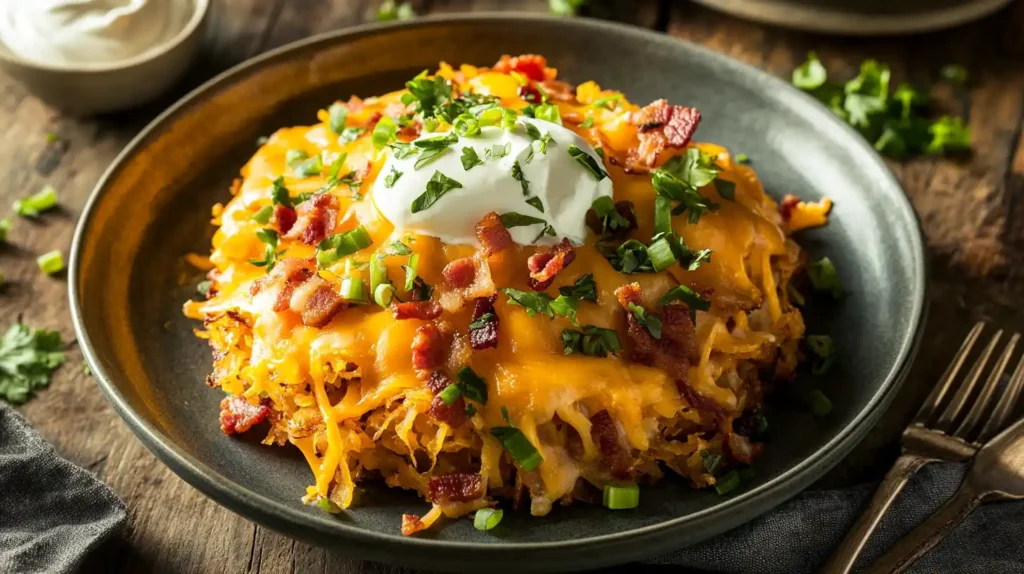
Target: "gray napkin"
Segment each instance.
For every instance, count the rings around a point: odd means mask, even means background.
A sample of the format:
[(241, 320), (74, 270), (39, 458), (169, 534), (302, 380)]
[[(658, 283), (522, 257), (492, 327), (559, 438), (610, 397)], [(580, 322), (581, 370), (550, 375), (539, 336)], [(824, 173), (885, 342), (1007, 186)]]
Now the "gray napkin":
[(85, 555), (126, 521), (125, 505), (113, 491), (88, 472), (60, 457), (18, 413), (0, 400), (0, 574), (60, 574), (74, 572)]
[[(874, 484), (849, 489), (830, 491), (807, 491), (760, 517), (718, 537), (648, 562), (648, 564), (682, 566), (701, 572), (756, 574), (769, 573), (808, 573), (816, 571), (847, 532), (874, 491)], [(1006, 574), (1024, 572), (1024, 502), (1000, 502), (982, 506), (957, 527), (935, 548), (910, 569), (915, 573)], [(899, 496), (866, 546), (856, 567), (861, 571), (948, 500), (960, 485), (966, 470), (964, 465), (935, 463), (927, 466), (913, 479)]]

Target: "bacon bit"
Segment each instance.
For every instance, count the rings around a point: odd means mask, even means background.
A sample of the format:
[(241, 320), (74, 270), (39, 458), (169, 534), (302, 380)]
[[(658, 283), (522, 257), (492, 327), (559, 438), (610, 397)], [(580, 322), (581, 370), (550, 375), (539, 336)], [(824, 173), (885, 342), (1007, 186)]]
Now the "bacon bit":
[(232, 396), (224, 398), (220, 404), (220, 427), (225, 434), (232, 435), (244, 433), (257, 424), (265, 420), (272, 411), (267, 404), (263, 403), (256, 405), (251, 404), (246, 398), (239, 396)]
[(715, 401), (705, 397), (692, 388), (685, 379), (677, 379), (675, 382), (678, 391), (691, 407), (701, 413), (710, 415), (716, 421), (721, 421), (728, 414), (724, 408)]
[(547, 67), (547, 62), (545, 56), (530, 54), (526, 54), (515, 57), (511, 57), (507, 55), (503, 55), (498, 62), (491, 68), (496, 72), (507, 74), (513, 71), (517, 72), (531, 80), (541, 82), (554, 79), (557, 72), (553, 69)]
[(461, 426), (466, 420), (465, 408), (465, 400), (461, 396), (451, 404), (446, 404), (440, 396), (435, 396), (431, 403), (429, 410), (429, 414), (437, 421), (447, 424), (453, 428)]
[(313, 245), (317, 244), (333, 232), (336, 224), (339, 208), (338, 200), (332, 195), (328, 193), (319, 193), (314, 195), (297, 207), (297, 220), (284, 237), (288, 239), (299, 240), (308, 245)]
[(374, 112), (370, 117), (365, 128), (365, 132), (372, 132), (376, 125), (383, 116), (382, 112)]
[(424, 370), (434, 369), (441, 365), (444, 359), (443, 355), (444, 349), (442, 334), (434, 323), (429, 323), (418, 328), (414, 336), (412, 344), (412, 361), (414, 368)]
[(528, 103), (533, 104), (540, 104), (543, 100), (541, 93), (537, 88), (531, 85), (519, 86), (517, 93), (519, 97)]
[(439, 394), (441, 392), (451, 384), (451, 381), (447, 374), (442, 371), (438, 370), (432, 372), (426, 383), (430, 391), (435, 395)]
[(281, 204), (274, 205), (273, 215), (274, 221), (277, 229), (280, 234), (284, 235), (288, 233), (297, 220), (297, 214), (294, 209)]
[(727, 433), (726, 441), (730, 455), (735, 460), (744, 464), (751, 464), (761, 452), (764, 446), (760, 443), (752, 443), (747, 437), (734, 433)]
[(338, 312), (349, 306), (335, 290), (333, 286), (325, 280), (315, 277), (324, 283), (315, 288), (309, 296), (300, 312), (303, 325), (320, 328), (328, 324)]
[(402, 526), (401, 531), (403, 535), (408, 536), (414, 534), (427, 528), (427, 526), (421, 521), (420, 516), (411, 514), (402, 514)]
[[(563, 102), (578, 103), (576, 97), (576, 90), (572, 85), (566, 82), (555, 80), (545, 80), (541, 85), (551, 100)], [(566, 116), (562, 115), (563, 121)]]
[(489, 297), (480, 297), (475, 300), (474, 309), (472, 319), (476, 321), (488, 313), (492, 313), (492, 318), (477, 328), (471, 328), (469, 332), (470, 336), (471, 347), (475, 350), (480, 350), (488, 348), (496, 348), (498, 344), (498, 328), (499, 318), (494, 312), (494, 304), (497, 299), (497, 295), (493, 295)]
[(531, 274), (526, 284), (534, 291), (541, 291), (549, 287), (558, 273), (573, 262), (576, 256), (573, 246), (566, 237), (556, 245), (552, 251), (535, 254), (528, 259), (528, 266)]
[(443, 309), (450, 312), (456, 312), (462, 308), (466, 302), (481, 297), (489, 297), (495, 294), (496, 289), (491, 274), (488, 262), (483, 253), (479, 253), (471, 259), (474, 266), (474, 276), (471, 284), (463, 288), (443, 292), (440, 296), (440, 302)]
[(399, 127), (398, 135), (399, 139), (404, 142), (410, 142), (418, 138), (421, 134), (423, 125), (420, 120), (414, 120), (405, 126)]
[(447, 264), (444, 268), (442, 272), (445, 282), (448, 287), (458, 289), (465, 288), (472, 284), (476, 276), (476, 266), (472, 258), (467, 257), (454, 260)]
[(623, 441), (618, 427), (608, 411), (602, 410), (590, 418), (591, 426), (591, 438), (599, 448), (604, 463), (609, 469), (613, 477), (620, 479), (628, 478), (632, 472), (633, 461), (628, 448)]
[[(614, 207), (619, 214), (628, 221), (628, 225), (626, 229), (618, 229), (613, 232), (607, 233), (612, 237), (621, 237), (638, 228), (634, 204), (630, 201), (624, 200), (615, 202)], [(603, 233), (602, 223), (600, 218), (593, 209), (588, 209), (585, 220), (588, 226), (594, 233), (599, 235)]]
[(441, 504), (452, 502), (466, 502), (483, 497), (485, 493), (482, 478), (479, 474), (471, 473), (457, 472), (439, 476), (431, 477), (428, 484), (429, 499), (432, 503)]
[(434, 300), (417, 301), (394, 304), (393, 312), (394, 318), (398, 320), (414, 319), (429, 320), (438, 318), (442, 312), (442, 308), (438, 302)]
[(631, 358), (636, 362), (662, 369), (675, 379), (686, 381), (689, 367), (692, 362), (697, 360), (697, 349), (694, 326), (689, 316), (689, 310), (684, 304), (671, 304), (663, 307), (660, 316), (662, 323), (662, 335), (660, 339), (655, 339), (644, 326), (640, 324), (629, 310), (629, 304), (642, 305), (639, 283), (633, 283), (621, 286), (615, 293), (626, 313), (628, 325), (628, 333), (634, 344)]
[(512, 239), (511, 235), (501, 222), (499, 214), (490, 211), (476, 226), (476, 233), (477, 237), (487, 254), (489, 256), (504, 250), (512, 244)]
[(788, 223), (794, 210), (800, 202), (800, 200), (797, 196), (790, 194), (785, 194), (779, 205), (779, 213), (783, 221)]
[(315, 272), (315, 260), (290, 257), (279, 261), (268, 275), (253, 282), (250, 286), (250, 294), (254, 297), (267, 287), (274, 286), (278, 288), (273, 307), (274, 312), (279, 312), (288, 308), (290, 300), (295, 289), (313, 276)]
[(640, 144), (636, 150), (630, 150), (626, 162), (628, 166), (640, 168), (653, 168), (661, 151), (666, 147), (683, 148), (688, 144), (699, 124), (702, 115), (697, 109), (667, 104), (667, 100), (659, 99), (632, 115), (631, 123), (638, 127)]
[(344, 104), (347, 109), (349, 113), (357, 113), (361, 111), (365, 106), (363, 100), (357, 96), (354, 95)]
[(408, 106), (400, 101), (398, 102), (393, 102), (384, 107), (383, 115), (391, 118), (396, 119), (405, 114), (408, 110)]

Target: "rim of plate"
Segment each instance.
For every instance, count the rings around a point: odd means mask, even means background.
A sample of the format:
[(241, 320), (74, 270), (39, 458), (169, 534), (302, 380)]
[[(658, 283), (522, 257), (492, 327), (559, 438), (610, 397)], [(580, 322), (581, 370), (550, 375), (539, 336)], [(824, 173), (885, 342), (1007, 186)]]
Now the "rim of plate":
[[(194, 487), (249, 519), (260, 521), (283, 520), (291, 524), (314, 529), (321, 538), (344, 536), (351, 540), (382, 544), (399, 544), (429, 551), (467, 550), (487, 552), (568, 549), (653, 536), (719, 514), (781, 503), (785, 499), (769, 502), (797, 483), (805, 485), (825, 472), (855, 445), (890, 402), (911, 364), (923, 331), (927, 287), (923, 237), (919, 221), (901, 186), (875, 151), (861, 136), (814, 99), (761, 70), (697, 45), (636, 26), (585, 18), (570, 19), (515, 12), (484, 12), (423, 17), (404, 22), (370, 23), (312, 36), (265, 52), (228, 69), (199, 86), (156, 117), (126, 145), (98, 181), (86, 203), (72, 241), (69, 271), (70, 309), (75, 332), (85, 358), (103, 392), (124, 421), (149, 450)], [(613, 533), (555, 542), (472, 542), (403, 537), (362, 529), (325, 517), (312, 516), (291, 505), (282, 504), (239, 485), (179, 449), (171, 439), (135, 412), (97, 359), (82, 314), (79, 285), (81, 254), (86, 235), (90, 232), (95, 205), (100, 201), (110, 180), (117, 176), (122, 164), (164, 122), (219, 85), (232, 82), (236, 74), (253, 70), (287, 53), (322, 43), (331, 43), (399, 30), (455, 23), (464, 24), (499, 22), (513, 23), (555, 22), (592, 33), (613, 32), (634, 41), (652, 43), (671, 49), (688, 51), (734, 74), (744, 75), (773, 89), (773, 98), (796, 104), (820, 114), (820, 120), (845, 133), (851, 145), (859, 148), (899, 192), (891, 207), (899, 210), (911, 234), (915, 283), (909, 302), (913, 307), (913, 322), (900, 346), (897, 360), (890, 366), (881, 385), (866, 406), (824, 446), (773, 479), (712, 507), (651, 525)]]

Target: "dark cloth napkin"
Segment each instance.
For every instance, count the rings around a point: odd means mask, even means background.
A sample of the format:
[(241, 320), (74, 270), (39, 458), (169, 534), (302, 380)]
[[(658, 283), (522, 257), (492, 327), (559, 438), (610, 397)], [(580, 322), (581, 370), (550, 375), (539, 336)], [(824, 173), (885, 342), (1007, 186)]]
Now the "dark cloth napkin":
[(74, 572), (85, 555), (126, 521), (125, 505), (112, 490), (87, 471), (60, 457), (19, 414), (0, 401), (0, 574), (60, 574)]
[[(697, 572), (758, 574), (777, 573), (808, 573), (817, 571), (854, 522), (873, 493), (875, 484), (830, 491), (806, 491), (772, 511), (723, 535), (648, 562), (648, 564), (682, 566)], [(1024, 502), (999, 502), (981, 506), (909, 570), (914, 573), (999, 574), (1024, 573)], [(913, 478), (891, 507), (867, 544), (857, 564), (857, 571), (863, 570), (901, 538), (940, 507), (958, 489), (967, 468), (959, 464), (934, 463), (927, 466)]]

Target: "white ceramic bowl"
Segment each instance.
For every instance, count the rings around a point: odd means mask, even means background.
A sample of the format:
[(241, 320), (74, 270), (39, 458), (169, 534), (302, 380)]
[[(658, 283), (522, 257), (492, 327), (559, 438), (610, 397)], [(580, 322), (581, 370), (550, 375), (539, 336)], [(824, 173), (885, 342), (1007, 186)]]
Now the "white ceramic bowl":
[(132, 108), (153, 100), (181, 78), (198, 53), (203, 42), (210, 8), (210, 0), (190, 0), (194, 4), (192, 16), (182, 30), (158, 49), (129, 60), (112, 64), (58, 65), (46, 65), (27, 61), (16, 56), (0, 41), (0, 70), (19, 81), (33, 94), (60, 111), (74, 115), (89, 115)]

